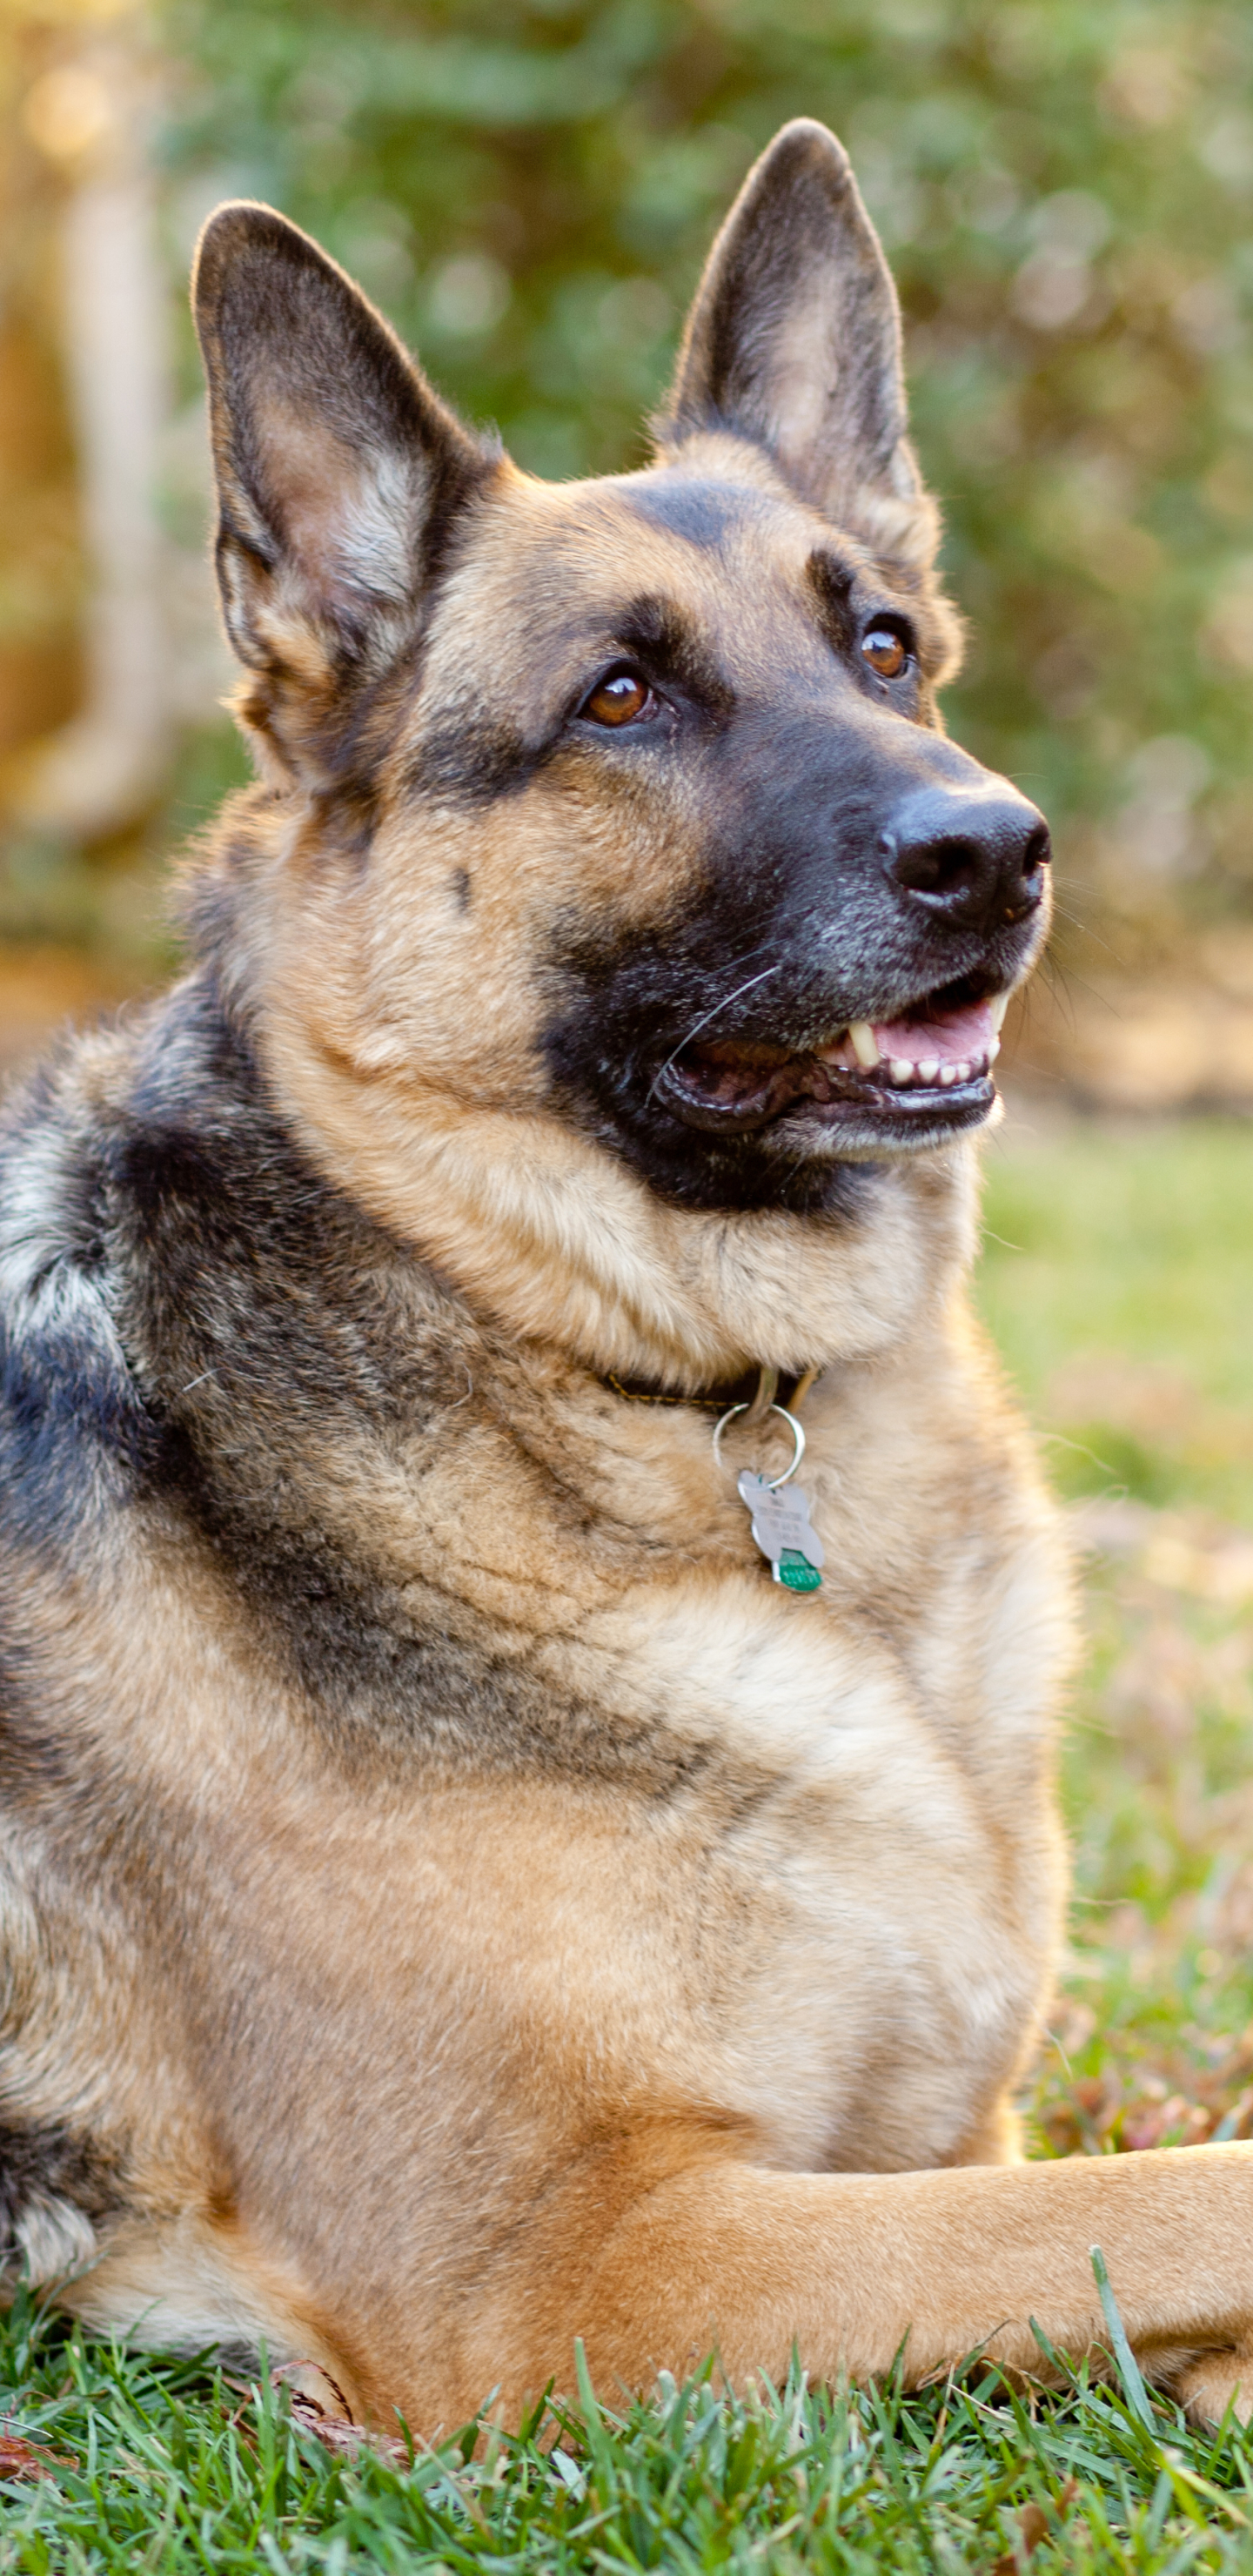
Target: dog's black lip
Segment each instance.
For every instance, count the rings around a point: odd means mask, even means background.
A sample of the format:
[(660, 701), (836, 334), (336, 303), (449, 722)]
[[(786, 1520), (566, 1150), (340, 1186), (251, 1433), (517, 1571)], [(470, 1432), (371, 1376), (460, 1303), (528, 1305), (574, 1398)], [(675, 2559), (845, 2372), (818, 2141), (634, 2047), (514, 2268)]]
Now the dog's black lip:
[(826, 1130), (873, 1120), (876, 1128), (897, 1129), (903, 1136), (919, 1125), (955, 1127), (971, 1124), (988, 1112), (996, 1096), (994, 1081), (986, 1073), (960, 1085), (897, 1087), (875, 1082), (873, 1073), (840, 1072), (841, 1095), (823, 1102), (810, 1095), (796, 1095), (777, 1107), (746, 1102), (727, 1104), (704, 1099), (686, 1085), (677, 1059), (663, 1067), (653, 1086), (653, 1095), (688, 1127), (710, 1134), (748, 1134), (796, 1120)]

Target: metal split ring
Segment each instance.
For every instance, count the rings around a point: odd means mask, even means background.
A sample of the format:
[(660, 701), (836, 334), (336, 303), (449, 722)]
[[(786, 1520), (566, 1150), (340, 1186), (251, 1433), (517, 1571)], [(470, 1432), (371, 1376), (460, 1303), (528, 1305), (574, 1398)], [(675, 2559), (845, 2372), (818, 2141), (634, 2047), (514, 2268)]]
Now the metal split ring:
[[(801, 1463), (806, 1448), (806, 1435), (802, 1424), (796, 1415), (787, 1408), (773, 1402), (766, 1408), (786, 1423), (793, 1434), (794, 1451), (791, 1461), (780, 1476), (763, 1480), (772, 1492), (787, 1483), (795, 1474)], [(732, 1406), (719, 1418), (713, 1434), (714, 1460), (721, 1466), (721, 1440), (727, 1425), (740, 1416), (751, 1413), (753, 1409), (749, 1403), (741, 1402)]]

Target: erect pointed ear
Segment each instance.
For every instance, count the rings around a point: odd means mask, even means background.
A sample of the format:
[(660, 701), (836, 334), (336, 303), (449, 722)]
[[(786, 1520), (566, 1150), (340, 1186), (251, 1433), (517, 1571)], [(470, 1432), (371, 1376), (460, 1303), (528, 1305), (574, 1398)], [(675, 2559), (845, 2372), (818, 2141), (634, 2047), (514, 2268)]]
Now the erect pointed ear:
[(671, 448), (693, 433), (718, 428), (762, 444), (803, 499), (919, 565), (934, 551), (936, 523), (908, 443), (899, 307), (885, 258), (842, 146), (822, 124), (800, 118), (784, 127), (752, 169), (713, 246), (689, 316), (669, 399), (657, 426), (664, 447)]
[[(443, 406), (392, 331), (343, 272), (298, 228), (266, 206), (239, 201), (217, 209), (200, 238), (193, 277), (193, 307), (209, 382), (212, 439), (220, 509), (217, 561), (226, 625), (236, 653), (265, 682), (246, 711), (291, 756), (294, 734), (309, 735), (310, 693), (325, 711), (359, 680), (382, 671), (413, 627), (452, 517), (491, 470), (492, 460)], [(302, 697), (306, 722), (294, 721)]]

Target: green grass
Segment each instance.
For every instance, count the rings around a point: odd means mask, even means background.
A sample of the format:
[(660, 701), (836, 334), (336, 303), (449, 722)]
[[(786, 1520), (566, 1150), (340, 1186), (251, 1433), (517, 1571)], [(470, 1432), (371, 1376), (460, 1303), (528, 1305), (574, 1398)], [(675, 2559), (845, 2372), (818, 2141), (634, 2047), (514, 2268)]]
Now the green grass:
[(986, 1231), (980, 1286), (984, 1312), (1045, 1437), (1050, 1473), (1070, 1496), (1121, 1488), (1152, 1505), (1190, 1502), (1253, 1525), (1253, 1124), (1202, 1119), (1175, 1127), (1036, 1124), (1029, 1106), (1012, 1115), (987, 1152)]
[(1066, 1748), (1063, 1784), (1076, 1864), (1070, 1969), (1033, 2102), (1038, 2143), (1063, 2151), (1253, 2132), (1253, 1546), (1253, 1430), (1253, 1337), (1247, 1327), (1253, 1274), (1253, 1126), (1214, 1120), (1170, 1126), (1037, 1125), (1029, 1108), (1010, 1118), (989, 1153), (985, 1247), (978, 1286), (984, 1312), (1044, 1439), (1051, 1474), (1097, 1543), (1086, 1565), (1086, 1653)]
[(398, 2467), (364, 2449), (351, 2462), (335, 2458), (293, 2421), (284, 2393), (262, 2384), (249, 2393), (204, 2366), (145, 2362), (39, 2322), (26, 2304), (15, 2313), (0, 2364), (31, 2446), (48, 2450), (49, 2475), (10, 2489), (0, 2536), (0, 2570), (253, 2570), (497, 2570), (532, 2576), (573, 2569), (986, 2570), (1123, 2569), (1253, 2570), (1253, 2445), (1232, 2427), (1202, 2439), (1160, 2400), (1143, 2423), (1132, 2391), (1077, 2381), (1063, 2396), (1024, 2400), (979, 2366), (911, 2399), (892, 2388), (845, 2397), (810, 2393), (799, 2383), (751, 2402), (729, 2401), (700, 2379), (620, 2415), (603, 2410), (586, 2389), (579, 2405), (544, 2412), (516, 2438), (475, 2442), (479, 2427)]
[[(1160, 2398), (1141, 2421), (1134, 2389), (1077, 2382), (1063, 2395), (1024, 2399), (979, 2366), (913, 2398), (891, 2389), (845, 2401), (795, 2388), (744, 2406), (700, 2383), (617, 2417), (585, 2398), (510, 2441), (467, 2437), (399, 2466), (373, 2454), (336, 2458), (293, 2415), (286, 2394), (193, 2364), (124, 2356), (20, 2302), (0, 2337), (0, 2415), (55, 2459), (46, 2478), (0, 2485), (0, 2572), (395, 2570), (559, 2576), (562, 2570), (725, 2569), (1096, 2571), (1253, 2570), (1253, 2436), (1199, 2436)], [(1040, 2152), (1089, 2151), (1253, 2132), (1253, 1550), (1229, 1525), (1253, 1531), (1253, 1340), (1244, 1322), (1253, 1272), (1253, 1132), (1216, 1123), (1117, 1134), (1092, 1126), (1031, 1133), (1024, 1119), (992, 1147), (982, 1301), (1007, 1361), (1045, 1432), (1055, 1477), (1088, 1518), (1088, 1640), (1063, 1781), (1075, 1848), (1076, 1900), (1068, 1973), (1028, 2108)]]

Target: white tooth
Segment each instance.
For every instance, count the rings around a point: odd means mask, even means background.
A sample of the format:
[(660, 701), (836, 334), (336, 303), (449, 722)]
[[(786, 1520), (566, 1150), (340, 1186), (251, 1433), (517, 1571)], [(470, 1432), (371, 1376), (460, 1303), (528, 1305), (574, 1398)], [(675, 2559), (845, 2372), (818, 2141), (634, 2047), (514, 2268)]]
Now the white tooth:
[(994, 1030), (999, 1034), (1004, 1022), (1010, 998), (1010, 994), (1006, 993), (997, 996), (992, 999), (989, 1006), (991, 1019)]
[(989, 1067), (994, 1063), (1001, 1050), (1001, 1041), (999, 1037), (994, 1037), (987, 1052), (986, 1061)]
[(954, 1079), (959, 1084), (964, 1084), (971, 1079), (972, 1068), (969, 1061), (963, 1059), (956, 1062), (954, 1068)]
[(909, 1059), (889, 1059), (888, 1069), (891, 1081), (898, 1085), (905, 1085), (913, 1079), (914, 1065)]
[(859, 1064), (864, 1070), (872, 1070), (880, 1063), (880, 1055), (871, 1024), (861, 1021), (850, 1024), (848, 1036)]
[(942, 1087), (951, 1087), (957, 1081), (957, 1065), (950, 1063), (941, 1065), (939, 1080)]
[(924, 1059), (919, 1062), (916, 1069), (919, 1080), (923, 1085), (932, 1086), (937, 1083), (940, 1070), (940, 1061), (936, 1059)]

